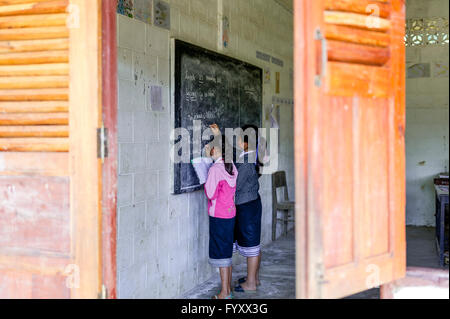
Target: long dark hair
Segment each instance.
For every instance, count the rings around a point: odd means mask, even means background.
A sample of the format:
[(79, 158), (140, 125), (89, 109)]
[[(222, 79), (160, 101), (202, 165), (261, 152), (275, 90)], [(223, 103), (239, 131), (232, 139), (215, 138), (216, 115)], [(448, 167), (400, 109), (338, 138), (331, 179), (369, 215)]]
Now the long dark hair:
[(225, 169), (229, 175), (234, 175), (233, 162), (231, 161), (227, 161), (226, 158), (226, 153), (229, 149), (225, 135), (222, 135), (222, 150), (221, 155), (222, 153), (222, 159), (224, 163)]
[(214, 148), (220, 148), (221, 150), (221, 157), (223, 161), (225, 168), (226, 172), (230, 175), (234, 176), (234, 170), (232, 158), (231, 160), (229, 160), (229, 156), (226, 156), (228, 151), (229, 152), (232, 148), (228, 144), (225, 135), (221, 135), (215, 137), (212, 142), (211, 155)]
[[(243, 142), (248, 144), (246, 146), (253, 145), (257, 148), (253, 151), (256, 151), (256, 160), (255, 167), (256, 165), (256, 170), (260, 178), (261, 174), (260, 171), (262, 166), (264, 166), (263, 162), (261, 160), (261, 156), (262, 158), (265, 154), (265, 149), (266, 145), (260, 145), (259, 132), (259, 130), (257, 126), (248, 124), (242, 127), (242, 133), (243, 135), (241, 137)], [(251, 134), (245, 134), (248, 129), (253, 130), (255, 135)], [(255, 140), (252, 139), (255, 138)]]

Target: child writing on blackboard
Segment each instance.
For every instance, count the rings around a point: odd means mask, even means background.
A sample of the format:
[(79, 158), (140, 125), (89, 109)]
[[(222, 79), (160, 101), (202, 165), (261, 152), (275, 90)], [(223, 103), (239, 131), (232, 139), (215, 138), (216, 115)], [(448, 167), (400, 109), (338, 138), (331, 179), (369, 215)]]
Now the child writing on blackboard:
[(211, 156), (214, 161), (214, 163), (209, 170), (205, 186), (205, 193), (208, 199), (208, 209), (210, 230), (209, 251), (209, 262), (212, 266), (220, 269), (221, 284), (221, 289), (220, 293), (214, 296), (213, 299), (232, 299), (233, 297), (231, 290), (232, 264), (232, 260), (234, 240), (234, 232), (236, 209), (234, 202), (238, 172), (232, 161), (228, 161), (225, 156), (226, 142), (225, 137), (220, 138), (215, 138), (206, 148), (207, 155)]
[(259, 279), (259, 271), (261, 260), (261, 250), (260, 245), (261, 231), (262, 205), (259, 193), (259, 186), (260, 168), (262, 164), (259, 158), (259, 154), (262, 148), (260, 144), (257, 127), (252, 125), (245, 125), (242, 129), (241, 135), (237, 137), (238, 146), (242, 151), (239, 157), (236, 161), (236, 166), (239, 172), (235, 200), (236, 209), (235, 238), (235, 248), (242, 256), (247, 258), (247, 276), (239, 279), (237, 286), (233, 289), (237, 292), (251, 293), (256, 292), (257, 288), (260, 284)]
[[(259, 187), (260, 167), (264, 165), (258, 155), (265, 155), (265, 143), (260, 141), (257, 127), (253, 125), (243, 125), (240, 135), (237, 138), (237, 145), (240, 150), (236, 163), (238, 174), (236, 185), (235, 203), (236, 207), (235, 238), (235, 248), (242, 256), (247, 258), (247, 276), (239, 279), (237, 285), (234, 289), (237, 292), (251, 293), (256, 292), (257, 288), (260, 284), (259, 277), (259, 271), (261, 260), (261, 250), (260, 245), (261, 231), (262, 205), (259, 193)], [(221, 136), (219, 127), (215, 124), (210, 126), (215, 136)]]

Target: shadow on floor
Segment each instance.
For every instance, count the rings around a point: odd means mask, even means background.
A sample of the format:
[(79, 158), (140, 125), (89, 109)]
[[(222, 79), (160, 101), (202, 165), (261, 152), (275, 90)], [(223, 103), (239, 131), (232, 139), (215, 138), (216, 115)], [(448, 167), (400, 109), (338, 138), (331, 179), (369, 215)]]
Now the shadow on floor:
[[(257, 294), (251, 294), (235, 293), (235, 299), (295, 299), (295, 240), (294, 233), (290, 232), (286, 237), (282, 237), (276, 241), (264, 247), (260, 274), (261, 280), (261, 285)], [(439, 265), (434, 236), (435, 228), (425, 227), (407, 227), (406, 231), (407, 243), (407, 266), (434, 268), (441, 268)], [(209, 299), (220, 291), (220, 282), (219, 275), (215, 275), (212, 279), (196, 287), (179, 298), (188, 299)], [(352, 296), (347, 297), (346, 299), (380, 299), (380, 289), (371, 289)], [(246, 275), (246, 265), (244, 259), (239, 259), (233, 270), (233, 281)]]

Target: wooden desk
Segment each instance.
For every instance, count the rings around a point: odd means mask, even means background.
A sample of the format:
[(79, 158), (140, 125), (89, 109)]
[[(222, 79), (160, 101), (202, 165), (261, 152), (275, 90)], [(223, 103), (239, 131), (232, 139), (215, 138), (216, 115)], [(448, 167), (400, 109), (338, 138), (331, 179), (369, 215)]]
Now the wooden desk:
[(446, 191), (442, 190), (439, 185), (435, 185), (436, 197), (436, 238), (437, 246), (439, 257), (440, 265), (444, 267), (444, 263), (445, 241), (446, 241), (445, 234), (445, 206), (449, 204), (449, 194), (448, 190)]

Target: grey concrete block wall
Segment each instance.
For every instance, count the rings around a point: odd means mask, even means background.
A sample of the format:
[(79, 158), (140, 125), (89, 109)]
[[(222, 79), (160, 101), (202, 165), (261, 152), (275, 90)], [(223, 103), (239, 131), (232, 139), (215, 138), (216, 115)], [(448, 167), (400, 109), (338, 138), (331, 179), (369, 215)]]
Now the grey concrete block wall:
[(449, 0), (406, 0), (406, 14), (407, 18), (424, 17), (436, 17), (447, 16), (448, 18), (449, 12)]
[[(169, 136), (173, 126), (170, 115), (170, 73), (169, 38), (175, 37), (271, 70), (272, 82), (264, 85), (263, 104), (271, 104), (275, 91), (275, 72), (281, 72), (281, 97), (292, 99), (293, 94), (289, 76), (293, 66), (292, 15), (271, 0), (165, 0), (171, 4), (171, 31), (149, 25), (118, 14), (118, 55), (119, 97), (118, 130), (119, 151), (117, 260), (118, 266), (118, 298), (172, 298), (178, 296), (210, 278), (217, 271), (208, 265), (208, 250), (209, 230), (206, 199), (202, 191), (179, 195), (170, 195)], [(291, 199), (294, 199), (293, 162), (293, 138), (292, 105), (281, 105), (280, 169), (287, 170)], [(265, 176), (260, 179), (263, 203), (263, 225), (262, 240), (265, 244), (271, 241), (271, 176)], [(230, 43), (228, 49), (221, 49), (217, 47), (221, 14), (226, 14), (230, 21)], [(162, 86), (164, 110), (154, 111), (150, 103), (150, 86)], [(262, 51), (284, 60), (284, 68), (256, 59), (256, 51)], [(280, 224), (278, 233), (282, 233)]]
[[(436, 71), (433, 65), (437, 62), (444, 62), (448, 69), (449, 61), (449, 45), (442, 45), (411, 46), (406, 48), (406, 67), (419, 63), (429, 63), (431, 67), (430, 77), (406, 78), (406, 130), (405, 134), (406, 150), (406, 225), (425, 226), (435, 226), (434, 211), (435, 207), (433, 178), (439, 173), (449, 170), (449, 77), (437, 77)], [(406, 0), (407, 18), (427, 18), (444, 17), (448, 19), (449, 0)]]

